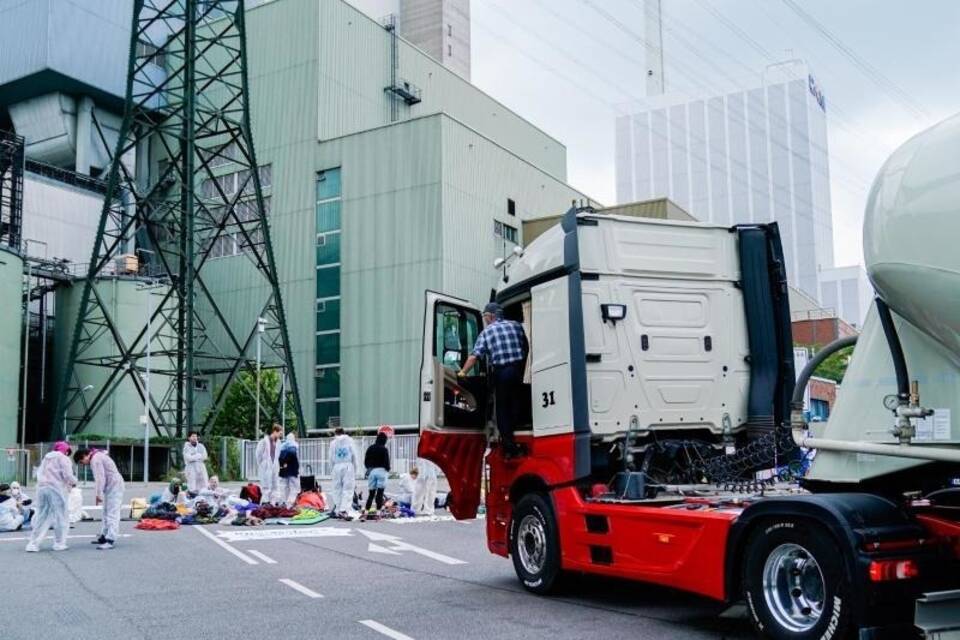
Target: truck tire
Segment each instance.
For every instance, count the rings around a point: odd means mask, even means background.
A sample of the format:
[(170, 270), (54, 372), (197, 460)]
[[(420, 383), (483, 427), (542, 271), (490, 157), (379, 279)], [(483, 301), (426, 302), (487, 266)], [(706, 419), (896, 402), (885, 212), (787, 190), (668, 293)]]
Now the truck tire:
[(848, 636), (852, 625), (850, 585), (836, 542), (824, 529), (806, 521), (789, 518), (782, 518), (762, 523), (751, 535), (745, 548), (742, 582), (748, 612), (757, 630), (763, 637), (779, 640), (839, 640)]
[(549, 498), (543, 494), (532, 493), (523, 496), (518, 502), (513, 512), (510, 534), (510, 552), (515, 570), (520, 581), (527, 590), (537, 594), (548, 594), (558, 586), (561, 573), (560, 550), (558, 529)]

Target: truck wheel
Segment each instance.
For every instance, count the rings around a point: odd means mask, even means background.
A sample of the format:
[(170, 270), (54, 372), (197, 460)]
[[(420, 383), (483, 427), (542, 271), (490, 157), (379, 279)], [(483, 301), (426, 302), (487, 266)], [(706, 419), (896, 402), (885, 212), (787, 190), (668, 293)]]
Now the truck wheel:
[(532, 493), (521, 497), (513, 512), (510, 535), (510, 551), (516, 573), (524, 587), (533, 593), (546, 594), (552, 591), (557, 585), (561, 570), (558, 529), (548, 497), (538, 493)]
[(784, 519), (765, 523), (753, 533), (747, 543), (742, 581), (747, 608), (755, 626), (764, 637), (780, 640), (825, 640), (845, 638), (851, 627), (850, 588), (840, 554), (834, 541), (822, 528), (798, 520)]

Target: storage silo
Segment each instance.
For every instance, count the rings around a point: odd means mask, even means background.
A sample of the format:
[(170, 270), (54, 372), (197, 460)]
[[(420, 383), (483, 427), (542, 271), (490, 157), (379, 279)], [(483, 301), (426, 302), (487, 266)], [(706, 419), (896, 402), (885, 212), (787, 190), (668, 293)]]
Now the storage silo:
[(0, 314), (0, 446), (12, 446), (18, 442), (19, 413), (20, 399), (19, 395), (21, 354), (23, 339), (23, 314), (22, 309), (23, 287), (23, 258), (5, 246), (0, 245), (0, 298), (8, 301), (4, 306), (5, 311)]

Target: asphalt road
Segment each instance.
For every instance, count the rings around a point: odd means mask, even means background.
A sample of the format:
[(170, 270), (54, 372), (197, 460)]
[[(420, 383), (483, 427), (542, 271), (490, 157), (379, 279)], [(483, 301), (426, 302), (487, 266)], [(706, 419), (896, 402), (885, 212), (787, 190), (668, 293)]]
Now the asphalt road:
[(743, 616), (721, 616), (722, 607), (706, 600), (660, 588), (599, 579), (583, 579), (561, 596), (546, 598), (528, 594), (518, 585), (510, 562), (486, 552), (483, 520), (460, 523), (451, 521), (412, 522), (326, 523), (309, 527), (184, 527), (174, 532), (143, 532), (124, 521), (121, 541), (113, 551), (99, 552), (88, 542), (98, 530), (98, 523), (84, 522), (71, 531), (70, 550), (52, 553), (49, 538), (41, 554), (25, 554), (23, 533), (0, 533), (0, 569), (3, 573), (3, 618), (0, 635), (5, 640), (34, 639), (92, 640), (193, 637), (208, 639), (267, 638), (445, 639), (624, 638), (636, 639), (751, 638), (752, 634)]

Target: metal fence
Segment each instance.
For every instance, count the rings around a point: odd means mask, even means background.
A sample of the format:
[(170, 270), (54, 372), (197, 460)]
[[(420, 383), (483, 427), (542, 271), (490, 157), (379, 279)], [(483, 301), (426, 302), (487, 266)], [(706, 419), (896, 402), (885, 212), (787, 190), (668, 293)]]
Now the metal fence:
[[(301, 474), (312, 473), (320, 478), (330, 478), (332, 474), (329, 458), (329, 447), (333, 438), (306, 438), (299, 440), (299, 458)], [(390, 453), (391, 473), (407, 473), (416, 463), (419, 434), (404, 434), (394, 436), (388, 440), (387, 447)], [(246, 480), (259, 479), (255, 453), (258, 441), (243, 440), (242, 444), (243, 458), (243, 475)], [(365, 471), (362, 462), (366, 449), (375, 442), (375, 435), (354, 437), (356, 459), (362, 463), (357, 465), (357, 477), (362, 478)]]
[(0, 483), (8, 483), (17, 481), (24, 485), (26, 485), (30, 476), (31, 464), (31, 451), (23, 449), (9, 448), (0, 451)]
[[(145, 449), (142, 444), (118, 444), (107, 441), (88, 441), (75, 438), (69, 443), (75, 448), (97, 448), (106, 451), (114, 461), (120, 473), (126, 481), (143, 481)], [(170, 445), (152, 443), (149, 448), (149, 473), (151, 481), (163, 480), (172, 466)], [(43, 457), (52, 449), (53, 442), (42, 442), (28, 445), (25, 452), (28, 462), (26, 468), (28, 472), (25, 484), (34, 484), (37, 469)], [(82, 465), (77, 468), (78, 479), (82, 482), (92, 481), (92, 475), (87, 466)], [(4, 463), (0, 461), (0, 482), (3, 476)], [(0, 454), (6, 453), (0, 449)]]

